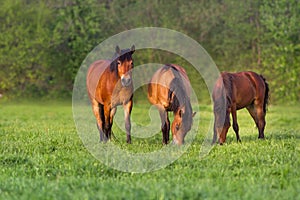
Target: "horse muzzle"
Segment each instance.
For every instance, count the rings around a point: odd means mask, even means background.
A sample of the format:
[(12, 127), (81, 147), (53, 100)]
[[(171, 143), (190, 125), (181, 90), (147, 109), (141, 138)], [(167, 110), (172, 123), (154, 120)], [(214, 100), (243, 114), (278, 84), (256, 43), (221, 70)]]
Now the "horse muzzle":
[(132, 82), (131, 77), (128, 75), (123, 75), (121, 78), (121, 82), (122, 86), (126, 87), (130, 85)]
[(184, 140), (178, 140), (174, 138), (172, 142), (172, 144), (179, 146), (180, 146), (184, 144)]

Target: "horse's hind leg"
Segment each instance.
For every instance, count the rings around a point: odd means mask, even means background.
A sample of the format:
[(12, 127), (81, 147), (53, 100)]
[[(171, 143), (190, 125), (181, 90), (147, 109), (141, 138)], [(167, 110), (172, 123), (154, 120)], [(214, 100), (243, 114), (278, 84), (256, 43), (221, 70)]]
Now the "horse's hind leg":
[(103, 127), (103, 120), (104, 122), (103, 114), (104, 116), (103, 109), (103, 105), (98, 103), (96, 100), (92, 100), (92, 107), (94, 115), (95, 115), (97, 126), (99, 133), (100, 137), (100, 141), (103, 141), (104, 140)]
[(168, 144), (169, 139), (170, 123), (168, 116), (168, 114), (166, 110), (162, 107), (158, 107), (159, 112), (161, 120), (161, 127), (163, 139), (162, 142), (164, 144)]
[(113, 119), (117, 109), (116, 107), (115, 107), (111, 109), (110, 114), (110, 128), (111, 126), (110, 130), (110, 134), (113, 135), (114, 138), (113, 132), (112, 130), (113, 120)]
[(265, 121), (265, 112), (263, 111), (263, 107), (262, 105), (257, 107), (256, 106), (256, 110), (258, 122), (257, 124), (258, 124), (259, 135), (258, 138), (263, 139), (264, 137), (264, 131), (266, 122)]
[(237, 115), (236, 106), (234, 106), (236, 105), (232, 106), (231, 110), (233, 123), (233, 128), (236, 134), (236, 138), (238, 142), (242, 142), (241, 141), (239, 134), (239, 127), (237, 121)]
[(259, 133), (258, 139), (259, 138), (264, 138), (264, 134), (265, 122), (265, 113), (264, 113), (262, 105), (260, 106), (256, 104), (251, 104), (251, 105), (247, 107), (247, 109), (250, 114), (254, 120), (258, 129)]

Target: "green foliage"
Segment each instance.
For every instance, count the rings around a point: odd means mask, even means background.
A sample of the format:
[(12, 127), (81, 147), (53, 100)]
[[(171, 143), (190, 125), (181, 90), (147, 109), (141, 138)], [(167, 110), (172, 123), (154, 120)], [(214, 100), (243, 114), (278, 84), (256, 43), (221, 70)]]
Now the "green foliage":
[(299, 24), (300, 16), (300, 3), (297, 1), (289, 1), (277, 1), (273, 2), (265, 1), (263, 6), (261, 6), (261, 22), (264, 27), (264, 33), (265, 35), (263, 44), (264, 46), (263, 52), (264, 62), (262, 66), (266, 68), (265, 72), (268, 76), (272, 77), (271, 86), (273, 90), (275, 98), (284, 100), (285, 101), (300, 101), (300, 85), (298, 80), (300, 76), (300, 64), (299, 60), (300, 54), (300, 28)]
[(52, 49), (56, 59), (53, 59), (52, 66), (57, 66), (53, 77), (56, 82), (56, 84), (61, 86), (60, 90), (67, 90), (69, 95), (71, 95), (73, 83), (77, 72), (82, 62), (90, 51), (94, 48), (94, 46), (104, 40), (111, 33), (108, 31), (109, 23), (109, 19), (107, 22), (106, 11), (103, 4), (96, 4), (97, 0), (88, 0), (84, 1), (76, 0), (78, 1), (73, 1), (71, 5), (61, 7), (56, 11), (54, 16), (56, 17), (54, 30), (55, 36), (54, 41), (56, 44)]
[[(248, 0), (244, 1), (218, 0), (209, 1), (205, 0), (175, 1), (167, 0), (143, 1), (99, 0), (36, 1), (16, 0), (3, 0), (0, 9), (0, 32), (0, 91), (8, 96), (15, 97), (25, 96), (30, 97), (40, 96), (57, 97), (70, 97), (75, 76), (83, 60), (92, 49), (107, 38), (122, 31), (138, 27), (154, 26), (170, 28), (185, 33), (200, 43), (208, 52), (222, 71), (237, 71), (252, 70), (265, 75), (271, 87), (272, 102), (290, 102), (294, 103), (300, 101), (300, 85), (298, 79), (300, 75), (300, 41), (299, 37), (300, 5), (299, 0), (280, 0), (270, 1)], [(136, 64), (154, 61), (157, 57), (160, 62), (167, 60), (173, 63), (179, 62), (181, 58), (160, 56), (159, 51), (154, 54), (145, 50), (135, 55)], [(193, 70), (188, 70), (188, 74), (193, 74)], [(191, 81), (196, 82), (192, 76)]]
[(18, 96), (22, 95), (25, 93), (30, 94), (43, 95), (44, 89), (47, 88), (47, 58), (46, 60), (47, 54), (46, 49), (49, 48), (50, 36), (50, 31), (47, 25), (50, 18), (50, 13), (43, 3), (36, 2), (28, 3), (21, 1), (16, 1), (4, 0), (0, 9), (0, 21), (1, 25), (0, 30), (0, 65), (1, 69), (0, 74), (0, 92), (9, 90), (11, 94)]
[[(109, 168), (93, 157), (85, 148), (76, 131), (72, 116), (72, 110), (70, 105), (66, 103), (53, 102), (48, 104), (13, 103), (0, 105), (0, 199), (262, 199), (299, 199), (299, 184), (300, 148), (299, 144), (300, 130), (299, 107), (270, 106), (267, 115), (266, 140), (257, 140), (258, 134), (251, 117), (245, 109), (238, 112), (238, 121), (240, 126), (241, 144), (236, 142), (232, 127), (228, 134), (227, 143), (223, 146), (215, 146), (209, 154), (201, 160), (199, 156), (202, 141), (210, 122), (211, 106), (201, 106), (199, 115), (201, 119), (199, 133), (192, 145), (184, 155), (167, 167), (158, 171), (141, 174), (120, 172)], [(161, 133), (144, 141), (133, 138), (133, 144), (127, 145), (125, 141), (125, 132), (115, 132), (118, 140), (113, 142), (121, 147), (126, 146), (128, 150), (136, 152), (143, 152), (148, 149), (161, 148)], [(139, 104), (133, 108), (133, 120), (142, 120), (149, 107)]]

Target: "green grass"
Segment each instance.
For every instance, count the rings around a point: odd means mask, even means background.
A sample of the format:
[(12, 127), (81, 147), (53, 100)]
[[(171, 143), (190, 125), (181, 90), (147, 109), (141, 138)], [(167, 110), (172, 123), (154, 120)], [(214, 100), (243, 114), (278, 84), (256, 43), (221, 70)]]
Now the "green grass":
[[(76, 131), (73, 119), (71, 105), (64, 103), (53, 103), (48, 104), (12, 103), (1, 103), (0, 111), (0, 199), (189, 199), (300, 199), (300, 147), (299, 143), (300, 135), (300, 106), (270, 106), (267, 116), (266, 140), (257, 140), (258, 133), (250, 116), (245, 110), (238, 111), (238, 119), (242, 144), (236, 143), (234, 131), (230, 129), (225, 146), (215, 146), (208, 155), (201, 159), (199, 157), (203, 136), (208, 129), (211, 115), (211, 106), (201, 106), (198, 114), (200, 118), (199, 133), (186, 153), (170, 165), (160, 170), (146, 173), (130, 173), (117, 171), (106, 166), (91, 155), (85, 147)], [(133, 139), (133, 145), (125, 144), (126, 136), (114, 127), (117, 140), (112, 142), (130, 151), (139, 152), (150, 151), (161, 147), (161, 133), (149, 139)], [(135, 105), (132, 118), (141, 119), (140, 124), (148, 123), (142, 117), (147, 110), (141, 105)]]

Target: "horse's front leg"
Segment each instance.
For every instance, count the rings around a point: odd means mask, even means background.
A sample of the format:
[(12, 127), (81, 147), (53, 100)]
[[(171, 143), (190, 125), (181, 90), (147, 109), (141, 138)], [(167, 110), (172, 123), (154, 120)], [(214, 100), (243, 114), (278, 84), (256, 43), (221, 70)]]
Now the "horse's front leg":
[(237, 142), (241, 142), (241, 140), (239, 134), (239, 127), (237, 121), (237, 116), (236, 105), (234, 104), (231, 109), (232, 118), (233, 124), (233, 128), (236, 134), (236, 136)]
[(158, 107), (159, 112), (161, 120), (161, 127), (163, 139), (162, 142), (164, 145), (168, 144), (169, 140), (170, 123), (168, 116), (168, 114), (164, 107)]
[(110, 134), (114, 136), (112, 137), (116, 137), (113, 135), (112, 127), (113, 123), (113, 119), (117, 109), (117, 107), (115, 107), (111, 109), (110, 114), (110, 128), (111, 126), (110, 130)]
[(110, 140), (111, 138), (111, 125), (112, 127), (111, 120), (112, 120), (111, 117), (111, 106), (109, 105), (104, 105), (104, 123), (105, 121), (104, 126), (104, 141)]
[(213, 139), (211, 144), (214, 145), (215, 144), (218, 137), (217, 135), (216, 122), (216, 115), (215, 115), (213, 131)]
[(123, 104), (124, 111), (125, 121), (125, 126), (127, 138), (127, 143), (130, 144), (131, 142), (131, 122), (130, 117), (132, 109), (133, 104), (132, 97), (131, 99), (127, 104)]

